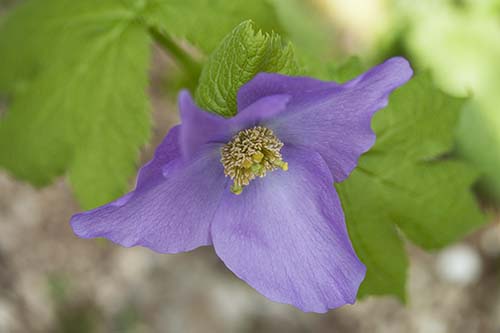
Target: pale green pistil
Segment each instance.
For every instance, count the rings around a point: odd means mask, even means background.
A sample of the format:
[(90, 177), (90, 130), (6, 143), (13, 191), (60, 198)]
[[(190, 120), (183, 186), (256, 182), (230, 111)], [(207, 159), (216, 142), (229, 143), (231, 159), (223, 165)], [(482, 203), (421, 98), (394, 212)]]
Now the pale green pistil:
[(280, 168), (285, 171), (288, 170), (288, 163), (283, 161), (280, 151), (283, 146), (283, 144), (274, 134), (270, 129), (258, 126), (252, 128), (240, 131), (221, 149), (221, 161), (223, 165), (225, 175), (233, 180), (231, 191), (235, 194), (241, 194), (243, 190), (251, 181), (257, 177), (264, 177), (267, 172)]

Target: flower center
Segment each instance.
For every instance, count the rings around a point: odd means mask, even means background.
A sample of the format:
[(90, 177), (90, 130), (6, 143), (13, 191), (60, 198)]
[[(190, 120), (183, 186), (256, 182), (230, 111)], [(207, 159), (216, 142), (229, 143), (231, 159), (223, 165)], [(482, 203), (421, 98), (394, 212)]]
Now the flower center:
[(264, 177), (268, 171), (272, 171), (280, 167), (284, 171), (288, 170), (288, 163), (283, 161), (280, 151), (284, 144), (278, 139), (270, 129), (261, 126), (257, 126), (252, 128), (240, 131), (221, 149), (221, 159), (226, 177), (230, 177), (233, 181), (231, 191), (235, 194), (241, 194), (244, 187), (257, 177)]

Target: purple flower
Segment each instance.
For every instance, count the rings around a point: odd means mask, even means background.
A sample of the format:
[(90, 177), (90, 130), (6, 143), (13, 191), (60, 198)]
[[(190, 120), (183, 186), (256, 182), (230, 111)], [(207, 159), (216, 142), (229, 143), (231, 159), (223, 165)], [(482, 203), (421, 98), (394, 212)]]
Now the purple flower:
[(105, 237), (125, 247), (144, 246), (161, 253), (177, 253), (212, 244), (217, 254), (230, 270), (258, 291), (272, 300), (293, 305), (305, 311), (323, 312), (355, 301), (359, 286), (364, 278), (366, 269), (356, 256), (348, 236), (341, 204), (332, 183), (344, 181), (356, 166), (359, 157), (375, 143), (375, 135), (371, 128), (371, 118), (376, 111), (386, 106), (389, 93), (410, 79), (412, 70), (404, 58), (393, 58), (343, 85), (302, 77), (290, 77), (277, 74), (261, 73), (241, 88), (238, 94), (238, 115), (228, 119), (206, 112), (197, 107), (188, 92), (181, 92), (179, 102), (182, 124), (173, 128), (157, 149), (154, 158), (140, 170), (135, 190), (115, 201), (94, 210), (74, 215), (71, 221), (74, 232), (81, 238)]

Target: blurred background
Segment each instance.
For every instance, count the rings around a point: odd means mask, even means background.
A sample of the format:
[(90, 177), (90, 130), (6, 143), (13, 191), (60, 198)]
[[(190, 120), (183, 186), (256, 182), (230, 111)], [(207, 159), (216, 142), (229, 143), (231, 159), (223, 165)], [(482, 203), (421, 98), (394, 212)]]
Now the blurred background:
[[(452, 333), (500, 332), (500, 218), (497, 201), (500, 196), (500, 61), (500, 0), (303, 0), (324, 27), (325, 36), (302, 42), (325, 42), (325, 62), (333, 59), (340, 62), (352, 55), (358, 55), (368, 63), (375, 63), (395, 54), (407, 56), (418, 71), (428, 68), (441, 89), (454, 95), (471, 97), (457, 132), (457, 150), (486, 175), (477, 186), (478, 195), (491, 223), (457, 244), (436, 253), (428, 254), (408, 244), (410, 263), (407, 305), (389, 297), (368, 298), (323, 315), (302, 313), (290, 306), (270, 302), (239, 280), (225, 268), (210, 248), (201, 248), (189, 253), (173, 255), (160, 255), (143, 248), (125, 249), (102, 240), (81, 240), (74, 236), (68, 223), (70, 216), (80, 209), (64, 179), (46, 188), (36, 189), (11, 177), (0, 169), (0, 332), (124, 332), (292, 332), (393, 332)], [(143, 163), (151, 157), (155, 146), (178, 120), (173, 89), (180, 69), (162, 50), (154, 48), (149, 91), (154, 109), (154, 139), (142, 152)], [(6, 14), (19, 0), (1, 0), (0, 17)], [(275, 4), (284, 8), (281, 13), (286, 16), (287, 1), (275, 0)], [(300, 28), (295, 16), (281, 18)], [(6, 107), (0, 103), (0, 113)]]

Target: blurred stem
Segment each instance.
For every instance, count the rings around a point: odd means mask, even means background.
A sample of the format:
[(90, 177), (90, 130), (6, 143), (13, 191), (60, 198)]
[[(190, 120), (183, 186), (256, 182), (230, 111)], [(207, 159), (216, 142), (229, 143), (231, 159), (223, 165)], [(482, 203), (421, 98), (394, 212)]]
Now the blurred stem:
[(182, 67), (186, 71), (189, 76), (196, 81), (201, 71), (201, 64), (197, 61), (187, 52), (176, 43), (168, 34), (163, 32), (156, 27), (150, 25), (148, 29), (151, 35), (156, 42), (163, 47), (163, 49), (171, 55)]

